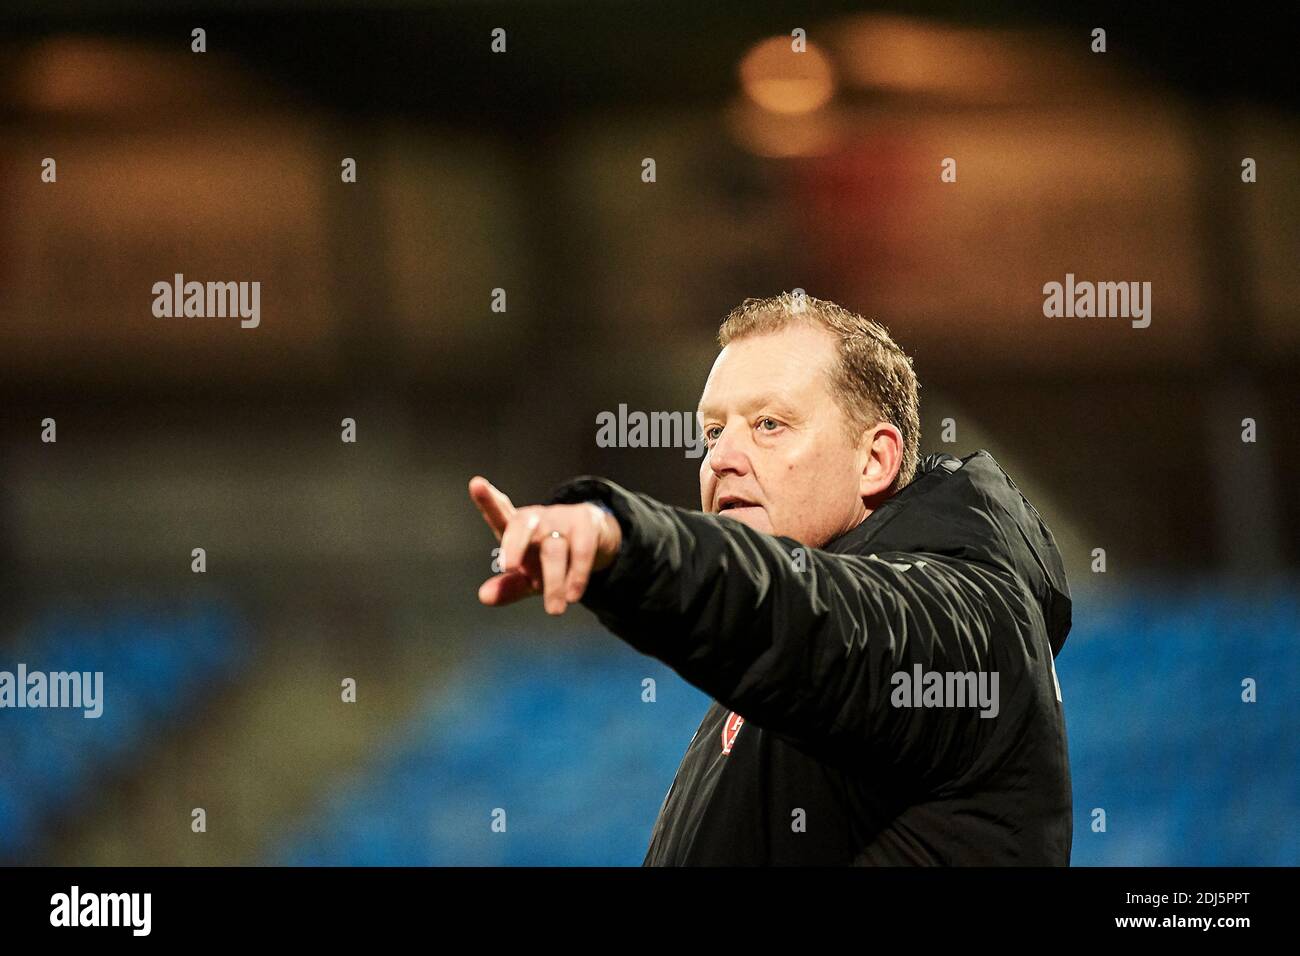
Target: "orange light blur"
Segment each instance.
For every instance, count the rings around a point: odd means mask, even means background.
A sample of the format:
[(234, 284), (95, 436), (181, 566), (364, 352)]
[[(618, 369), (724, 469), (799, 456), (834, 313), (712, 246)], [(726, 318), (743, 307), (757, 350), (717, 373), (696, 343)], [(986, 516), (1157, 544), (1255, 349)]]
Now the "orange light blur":
[(794, 52), (791, 37), (777, 36), (760, 42), (745, 54), (739, 66), (741, 86), (749, 98), (762, 109), (781, 114), (804, 114), (817, 110), (833, 96), (836, 85), (833, 68), (829, 58), (814, 45), (808, 44), (802, 52)]

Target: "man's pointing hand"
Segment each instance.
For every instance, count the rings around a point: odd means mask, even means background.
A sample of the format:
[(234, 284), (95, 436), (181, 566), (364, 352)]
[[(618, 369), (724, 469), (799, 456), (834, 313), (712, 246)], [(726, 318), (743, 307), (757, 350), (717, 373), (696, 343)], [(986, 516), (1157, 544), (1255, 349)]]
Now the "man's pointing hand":
[(618, 553), (622, 538), (619, 521), (596, 505), (588, 503), (515, 508), (508, 497), (478, 475), (469, 481), (469, 494), (501, 544), (499, 558), (501, 573), (484, 582), (478, 592), (481, 603), (492, 606), (509, 604), (535, 594), (543, 594), (545, 611), (550, 614), (562, 614), (570, 603), (578, 601), (584, 593), (591, 573), (608, 567)]

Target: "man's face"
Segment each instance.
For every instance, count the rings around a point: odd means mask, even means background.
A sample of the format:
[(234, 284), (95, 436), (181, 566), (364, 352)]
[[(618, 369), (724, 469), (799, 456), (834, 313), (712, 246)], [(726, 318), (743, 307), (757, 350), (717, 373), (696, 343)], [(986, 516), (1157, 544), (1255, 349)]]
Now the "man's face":
[(831, 392), (830, 373), (836, 360), (836, 340), (830, 332), (798, 321), (778, 332), (749, 336), (730, 343), (717, 357), (703, 391), (698, 414), (707, 448), (700, 469), (701, 510), (721, 514), (761, 531), (791, 537), (811, 547), (820, 547), (857, 525), (868, 513), (863, 501), (864, 473), (870, 459), (870, 446), (854, 447), (848, 442), (846, 417)]

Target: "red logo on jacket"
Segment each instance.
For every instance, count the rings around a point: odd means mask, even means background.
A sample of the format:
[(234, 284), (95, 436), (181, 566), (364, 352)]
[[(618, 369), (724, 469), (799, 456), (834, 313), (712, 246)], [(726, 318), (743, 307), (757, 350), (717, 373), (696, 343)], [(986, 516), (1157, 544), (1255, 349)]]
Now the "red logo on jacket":
[(744, 722), (744, 718), (733, 711), (729, 713), (723, 727), (721, 735), (722, 743), (722, 754), (726, 755), (730, 753), (739, 730)]

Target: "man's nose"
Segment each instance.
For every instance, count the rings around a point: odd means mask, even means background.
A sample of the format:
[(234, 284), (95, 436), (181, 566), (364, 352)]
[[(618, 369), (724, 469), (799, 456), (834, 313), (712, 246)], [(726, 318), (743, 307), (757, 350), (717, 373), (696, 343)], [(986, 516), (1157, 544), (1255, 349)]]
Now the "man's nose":
[(716, 440), (709, 454), (709, 463), (715, 475), (720, 477), (728, 473), (746, 475), (750, 469), (747, 453), (744, 447), (744, 433), (742, 428), (729, 426), (724, 428)]

